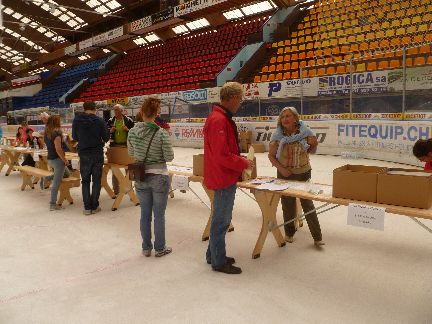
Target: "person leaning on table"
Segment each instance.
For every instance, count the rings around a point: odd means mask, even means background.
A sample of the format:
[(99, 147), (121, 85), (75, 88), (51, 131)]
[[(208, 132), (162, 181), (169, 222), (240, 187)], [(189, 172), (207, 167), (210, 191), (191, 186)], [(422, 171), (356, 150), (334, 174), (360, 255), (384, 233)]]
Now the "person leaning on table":
[[(294, 107), (287, 107), (282, 109), (277, 122), (277, 127), (271, 138), (268, 157), (273, 166), (277, 168), (277, 178), (288, 180), (307, 181), (311, 178), (311, 167), (309, 159), (309, 153), (315, 153), (318, 143), (314, 133), (299, 119), (299, 115), (297, 111)], [(284, 222), (292, 221), (284, 226), (286, 236), (285, 240), (290, 243), (294, 242), (293, 238), (296, 231), (295, 226), (293, 221), (296, 216), (296, 197), (281, 196)], [(319, 221), (315, 211), (305, 217), (316, 246), (324, 245)], [(313, 202), (307, 199), (300, 199), (303, 211), (306, 213), (315, 209)]]
[(155, 256), (160, 257), (168, 254), (172, 252), (172, 248), (166, 246), (165, 237), (165, 210), (166, 210), (170, 181), (166, 162), (171, 162), (174, 158), (174, 154), (171, 143), (169, 139), (169, 134), (155, 123), (155, 118), (157, 117), (161, 101), (156, 98), (149, 98), (145, 100), (139, 113), (139, 120), (129, 132), (127, 140), (128, 154), (138, 162), (145, 163), (145, 177), (144, 181), (135, 181), (135, 189), (139, 199), (141, 211), (140, 228), (142, 239), (142, 252), (144, 256), (150, 257), (153, 249), (151, 230), (152, 214), (152, 210), (154, 215), (154, 233), (155, 239), (154, 244)]
[(421, 139), (417, 141), (413, 147), (413, 155), (420, 161), (425, 162), (424, 170), (431, 172), (432, 172), (432, 168), (431, 164), (432, 158), (432, 139), (426, 139), (428, 140)]

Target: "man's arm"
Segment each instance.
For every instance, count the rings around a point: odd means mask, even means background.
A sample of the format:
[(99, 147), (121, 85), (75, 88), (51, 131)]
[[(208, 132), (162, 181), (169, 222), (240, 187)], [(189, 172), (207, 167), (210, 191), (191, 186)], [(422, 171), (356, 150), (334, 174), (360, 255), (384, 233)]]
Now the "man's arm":
[(102, 132), (102, 136), (101, 134), (102, 139), (104, 142), (108, 142), (109, 138), (110, 140), (110, 136), (107, 125), (101, 118)]
[(72, 125), (72, 137), (74, 140), (79, 142), (79, 138), (77, 126), (74, 118)]

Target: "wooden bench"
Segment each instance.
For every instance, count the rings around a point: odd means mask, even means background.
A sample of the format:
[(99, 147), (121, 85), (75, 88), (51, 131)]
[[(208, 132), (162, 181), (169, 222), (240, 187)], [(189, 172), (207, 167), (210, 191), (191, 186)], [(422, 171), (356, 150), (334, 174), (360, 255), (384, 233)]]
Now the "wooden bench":
[[(19, 170), (21, 174), (23, 181), (21, 186), (21, 190), (24, 191), (27, 185), (34, 190), (34, 185), (32, 177), (38, 178), (52, 176), (54, 172), (30, 166), (17, 166), (17, 170)], [(72, 176), (70, 177), (62, 179), (59, 189), (60, 194), (57, 202), (60, 206), (66, 199), (70, 204), (73, 204), (73, 200), (70, 194), (70, 189), (73, 187), (80, 187), (80, 178)]]

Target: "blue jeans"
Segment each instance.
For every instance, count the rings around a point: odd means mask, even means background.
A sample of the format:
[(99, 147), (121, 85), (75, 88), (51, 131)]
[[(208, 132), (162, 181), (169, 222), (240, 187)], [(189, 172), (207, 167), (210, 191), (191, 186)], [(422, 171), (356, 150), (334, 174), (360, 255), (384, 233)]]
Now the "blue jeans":
[(152, 216), (152, 211), (154, 215), (154, 234), (155, 236), (154, 247), (156, 251), (163, 251), (165, 247), (165, 212), (167, 204), (169, 188), (170, 185), (169, 176), (165, 175), (146, 175), (144, 182), (136, 181), (135, 184), (135, 189), (140, 202), (141, 213), (140, 228), (142, 239), (142, 250), (149, 250), (153, 249), (151, 228)]
[[(80, 154), (80, 171), (82, 182), (82, 193), (84, 205), (84, 210), (95, 210), (99, 205), (99, 199), (101, 188), (101, 181), (103, 165), (104, 161), (103, 154)], [(90, 193), (90, 182), (92, 182), (92, 189)]]
[(215, 190), (214, 199), (214, 207), (211, 225), (209, 243), (206, 255), (207, 261), (211, 263), (213, 269), (220, 269), (226, 262), (226, 255), (225, 236), (231, 222), (236, 190), (236, 186), (235, 184), (223, 189)]
[(50, 204), (55, 205), (57, 201), (57, 197), (59, 188), (63, 177), (68, 177), (70, 174), (62, 159), (58, 158), (53, 160), (48, 160), (48, 164), (53, 170), (54, 174), (51, 176), (45, 177), (45, 180), (52, 181), (51, 190)]

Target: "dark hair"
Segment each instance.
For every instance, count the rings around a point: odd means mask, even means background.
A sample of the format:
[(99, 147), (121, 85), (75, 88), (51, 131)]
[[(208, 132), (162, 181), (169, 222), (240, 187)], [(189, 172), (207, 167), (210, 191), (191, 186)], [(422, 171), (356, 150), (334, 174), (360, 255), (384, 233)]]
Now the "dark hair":
[(85, 103), (84, 101), (83, 108), (85, 110), (96, 110), (96, 104), (92, 101), (86, 101)]
[(33, 132), (35, 131), (31, 128), (29, 128), (26, 130), (26, 134), (30, 134), (28, 133)]
[(414, 144), (413, 149), (413, 155), (418, 158), (423, 157), (428, 155), (428, 153), (432, 152), (432, 139), (425, 140), (421, 139)]
[(60, 132), (61, 123), (60, 122), (60, 116), (58, 115), (53, 115), (49, 117), (45, 128), (45, 132), (48, 138), (51, 139), (54, 132), (57, 130)]

